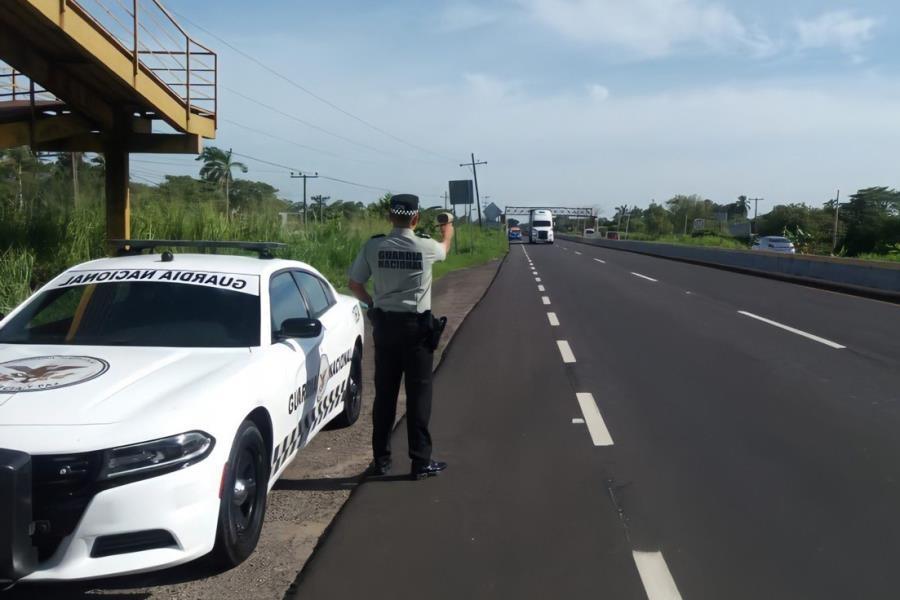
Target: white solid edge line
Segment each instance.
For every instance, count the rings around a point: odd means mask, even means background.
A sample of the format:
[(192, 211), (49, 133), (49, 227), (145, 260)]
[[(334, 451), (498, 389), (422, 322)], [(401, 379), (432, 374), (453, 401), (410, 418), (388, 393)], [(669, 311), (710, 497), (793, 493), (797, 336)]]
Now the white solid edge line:
[(546, 291), (544, 285), (538, 285), (538, 291), (542, 292)]
[(682, 597), (679, 592), (661, 552), (649, 552), (633, 551), (633, 558), (637, 567), (639, 574), (649, 600), (681, 600)]
[(548, 312), (547, 314), (550, 325), (555, 327), (559, 325), (559, 321), (557, 316), (555, 312)]
[(598, 258), (594, 258), (593, 260), (600, 263), (605, 264), (606, 264), (606, 261)]
[(773, 326), (793, 333), (818, 342), (835, 349), (845, 349), (846, 347), (842, 345), (824, 338), (800, 330), (745, 311), (738, 311), (739, 314), (755, 319)]
[(579, 403), (592, 440), (595, 446), (613, 446), (613, 441), (594, 399), (592, 393), (577, 393), (577, 398)]
[(576, 361), (575, 357), (568, 342), (564, 340), (558, 340), (557, 343), (560, 352), (564, 363), (575, 363)]
[(544, 305), (550, 305), (551, 303), (549, 296), (542, 296), (542, 301)]
[(658, 280), (642, 274), (634, 272), (631, 272), (631, 274), (637, 277), (653, 282), (657, 282)]

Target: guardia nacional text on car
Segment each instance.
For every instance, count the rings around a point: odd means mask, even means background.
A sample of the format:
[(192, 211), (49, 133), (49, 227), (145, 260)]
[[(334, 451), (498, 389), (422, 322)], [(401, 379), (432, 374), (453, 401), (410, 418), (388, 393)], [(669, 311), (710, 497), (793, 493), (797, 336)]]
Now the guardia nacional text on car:
[(271, 258), (274, 244), (230, 243), (258, 253), (260, 257), (212, 254), (152, 253), (155, 247), (180, 245), (172, 242), (122, 242), (123, 256), (79, 264), (56, 277), (0, 322), (0, 582), (83, 579), (153, 570), (180, 564), (210, 553), (225, 567), (239, 564), (256, 548), (270, 488), (292, 459), (322, 428), (352, 426), (360, 412), (364, 326), (358, 301), (340, 294), (315, 268), (301, 262)]

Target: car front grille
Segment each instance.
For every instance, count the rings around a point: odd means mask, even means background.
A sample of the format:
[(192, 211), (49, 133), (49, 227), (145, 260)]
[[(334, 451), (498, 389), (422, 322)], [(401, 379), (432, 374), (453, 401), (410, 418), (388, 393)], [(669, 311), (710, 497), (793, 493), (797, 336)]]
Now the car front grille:
[(90, 501), (97, 492), (96, 482), (102, 462), (102, 453), (90, 453), (63, 455), (32, 455), (33, 483), (33, 517), (35, 528), (32, 540), (38, 551), (40, 562), (48, 559), (54, 554), (63, 539), (74, 532)]

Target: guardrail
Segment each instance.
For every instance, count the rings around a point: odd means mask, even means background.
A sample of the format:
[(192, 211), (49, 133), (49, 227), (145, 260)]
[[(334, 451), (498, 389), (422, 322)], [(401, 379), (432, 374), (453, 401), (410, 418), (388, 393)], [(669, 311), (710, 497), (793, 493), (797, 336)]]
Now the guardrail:
[(900, 263), (866, 261), (833, 257), (781, 254), (762, 251), (737, 250), (637, 241), (593, 239), (576, 236), (558, 234), (557, 238), (611, 249), (648, 255), (773, 278), (884, 299), (894, 302), (900, 302)]

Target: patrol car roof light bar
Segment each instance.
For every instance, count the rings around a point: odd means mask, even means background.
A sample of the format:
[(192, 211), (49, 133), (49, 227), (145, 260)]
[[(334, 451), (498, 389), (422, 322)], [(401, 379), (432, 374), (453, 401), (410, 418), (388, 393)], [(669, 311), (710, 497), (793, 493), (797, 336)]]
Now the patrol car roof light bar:
[(155, 248), (162, 247), (196, 248), (213, 249), (237, 249), (257, 252), (260, 259), (269, 259), (274, 258), (272, 251), (285, 248), (287, 244), (274, 242), (219, 241), (197, 240), (111, 240), (111, 244), (115, 247), (117, 256), (137, 255), (146, 250), (152, 252)]

